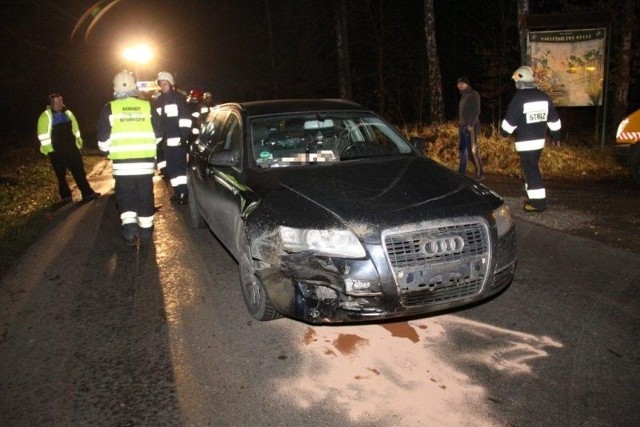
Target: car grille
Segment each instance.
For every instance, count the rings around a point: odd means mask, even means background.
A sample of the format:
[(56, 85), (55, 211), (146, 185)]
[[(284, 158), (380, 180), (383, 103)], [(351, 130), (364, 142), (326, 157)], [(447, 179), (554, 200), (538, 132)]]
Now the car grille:
[(490, 246), (488, 228), (484, 220), (471, 221), (467, 219), (456, 222), (432, 224), (426, 223), (421, 228), (408, 231), (387, 230), (383, 235), (386, 250), (401, 296), (403, 305), (408, 306), (443, 303), (475, 295), (481, 292), (485, 283), (489, 266)]

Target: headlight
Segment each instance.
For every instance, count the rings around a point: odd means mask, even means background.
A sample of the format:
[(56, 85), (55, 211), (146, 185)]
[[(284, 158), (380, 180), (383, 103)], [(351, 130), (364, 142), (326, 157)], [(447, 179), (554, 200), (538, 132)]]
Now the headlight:
[(497, 231), (498, 237), (501, 237), (507, 233), (511, 229), (513, 222), (508, 206), (505, 203), (498, 208), (493, 211), (493, 216), (495, 220), (496, 224)]
[(361, 258), (365, 256), (366, 252), (357, 237), (351, 232), (347, 230), (330, 230), (300, 229), (281, 226), (279, 232), (285, 249), (292, 252), (311, 251), (317, 252), (320, 255), (349, 258)]

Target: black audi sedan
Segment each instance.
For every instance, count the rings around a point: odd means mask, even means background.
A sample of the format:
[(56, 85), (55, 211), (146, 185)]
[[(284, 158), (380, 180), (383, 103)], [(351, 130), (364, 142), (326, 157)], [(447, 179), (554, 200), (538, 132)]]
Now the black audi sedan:
[(512, 280), (516, 264), (515, 227), (506, 204), (494, 191), (421, 155), (410, 142), (381, 117), (355, 103), (341, 100), (277, 100), (219, 104), (201, 126), (199, 138), (191, 145), (188, 170), (189, 212), (193, 228), (209, 228), (239, 263), (240, 286), (249, 313), (258, 320), (271, 320), (283, 315), (313, 324), (364, 321), (421, 315), (478, 302), (502, 291)]

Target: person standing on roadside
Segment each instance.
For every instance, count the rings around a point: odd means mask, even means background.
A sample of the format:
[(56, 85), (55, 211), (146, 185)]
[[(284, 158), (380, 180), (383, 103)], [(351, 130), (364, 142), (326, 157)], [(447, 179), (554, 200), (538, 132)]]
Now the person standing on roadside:
[(37, 130), (41, 153), (49, 157), (52, 167), (57, 179), (59, 195), (63, 203), (72, 202), (72, 193), (66, 179), (67, 170), (70, 171), (82, 195), (82, 202), (96, 199), (101, 195), (92, 189), (87, 180), (80, 149), (84, 146), (76, 116), (64, 104), (62, 95), (53, 93), (48, 96), (49, 104), (44, 112), (38, 117)]
[(202, 91), (198, 89), (190, 90), (188, 97), (186, 99), (190, 115), (192, 121), (190, 134), (189, 137), (189, 144), (196, 140), (199, 135), (200, 128), (198, 122), (200, 105), (203, 96)]
[(162, 120), (162, 145), (164, 149), (166, 161), (166, 169), (173, 191), (170, 200), (182, 205), (187, 203), (188, 194), (186, 170), (187, 166), (187, 150), (192, 121), (184, 96), (175, 89), (175, 82), (173, 76), (166, 71), (158, 72), (157, 82), (162, 92), (156, 101), (155, 108)]
[(481, 104), (480, 95), (471, 87), (469, 78), (463, 76), (457, 79), (457, 87), (461, 96), (459, 103), (459, 119), (458, 123), (459, 137), (459, 167), (458, 172), (462, 174), (466, 174), (467, 161), (470, 158), (475, 168), (475, 178), (482, 181), (484, 178), (483, 166), (478, 147), (478, 137), (480, 126), (479, 118), (481, 109)]
[(199, 106), (198, 123), (199, 125), (206, 122), (209, 113), (213, 110), (215, 106), (213, 98), (211, 92), (207, 91), (203, 93), (202, 101)]
[(524, 212), (543, 212), (547, 209), (546, 191), (539, 167), (539, 160), (545, 144), (547, 127), (555, 144), (559, 144), (561, 127), (561, 120), (550, 97), (539, 89), (536, 84), (532, 68), (528, 66), (520, 66), (512, 75), (517, 91), (510, 103), (505, 117), (501, 124), (501, 135), (508, 136), (518, 129), (515, 147), (519, 155), (525, 181), (525, 190), (528, 198), (523, 205)]
[(135, 79), (130, 72), (123, 70), (115, 75), (113, 82), (114, 86), (114, 99), (103, 107), (97, 126), (98, 145), (101, 150), (108, 153), (113, 165), (113, 174), (115, 181), (115, 195), (120, 214), (122, 226), (122, 235), (127, 244), (134, 245), (139, 237), (143, 239), (151, 238), (154, 225), (154, 208), (153, 177), (155, 173), (156, 145), (160, 138), (160, 119), (147, 100), (137, 99), (138, 93)]

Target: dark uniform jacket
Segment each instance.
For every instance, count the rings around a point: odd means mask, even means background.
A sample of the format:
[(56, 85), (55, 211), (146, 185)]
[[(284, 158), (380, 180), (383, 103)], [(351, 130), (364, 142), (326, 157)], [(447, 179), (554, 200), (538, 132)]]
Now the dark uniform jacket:
[(163, 139), (162, 144), (167, 147), (176, 147), (187, 141), (191, 130), (191, 126), (192, 122), (185, 98), (177, 90), (173, 90), (161, 94), (156, 101), (154, 107), (161, 118)]
[(516, 151), (524, 151), (541, 150), (544, 146), (546, 132), (548, 127), (553, 140), (557, 142), (560, 138), (561, 121), (553, 103), (549, 96), (537, 88), (517, 89), (516, 94), (509, 105), (505, 118), (501, 125), (501, 134), (506, 137), (517, 130)]

